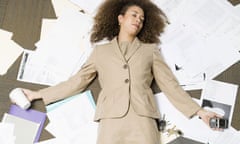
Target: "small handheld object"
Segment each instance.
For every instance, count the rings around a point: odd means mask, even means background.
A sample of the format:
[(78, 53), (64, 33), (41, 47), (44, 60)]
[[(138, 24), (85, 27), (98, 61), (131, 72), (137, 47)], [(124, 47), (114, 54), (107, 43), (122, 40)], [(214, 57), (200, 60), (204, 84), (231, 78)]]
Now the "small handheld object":
[(9, 94), (9, 96), (12, 102), (16, 103), (18, 106), (25, 110), (29, 108), (31, 105), (30, 101), (29, 101), (23, 92), (21, 88), (16, 88), (12, 90)]
[(165, 130), (167, 123), (165, 119), (165, 115), (164, 114), (162, 119), (158, 119), (158, 124), (157, 122), (158, 126), (158, 130), (162, 132)]
[(219, 128), (224, 129), (228, 128), (228, 120), (226, 119), (221, 118), (217, 118), (215, 117), (216, 118), (211, 118), (209, 122), (210, 127), (213, 128)]

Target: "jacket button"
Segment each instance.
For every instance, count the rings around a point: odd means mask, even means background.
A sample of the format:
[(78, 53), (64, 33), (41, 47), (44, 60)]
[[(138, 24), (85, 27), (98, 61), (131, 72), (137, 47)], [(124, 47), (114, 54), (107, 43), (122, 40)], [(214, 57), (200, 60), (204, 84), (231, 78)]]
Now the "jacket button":
[(126, 64), (124, 64), (123, 68), (126, 69), (128, 68), (128, 65)]
[(125, 79), (125, 81), (123, 82), (128, 83), (129, 81), (129, 79)]

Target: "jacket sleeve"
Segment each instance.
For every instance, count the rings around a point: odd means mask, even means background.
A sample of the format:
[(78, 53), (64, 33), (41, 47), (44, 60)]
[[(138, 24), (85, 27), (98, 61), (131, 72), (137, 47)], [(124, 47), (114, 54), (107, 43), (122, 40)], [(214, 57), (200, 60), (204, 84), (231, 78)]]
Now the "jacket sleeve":
[(163, 93), (167, 96), (169, 100), (177, 109), (183, 113), (186, 117), (191, 118), (201, 107), (194, 101), (192, 99), (188, 93), (182, 89), (177, 80), (173, 74), (171, 70), (164, 61), (160, 53), (160, 51), (156, 46), (153, 51), (153, 65), (152, 70), (153, 68), (153, 74), (157, 84)]
[(82, 67), (79, 72), (78, 72), (67, 80), (67, 81), (62, 82), (54, 86), (53, 86), (39, 90), (39, 92), (42, 97), (43, 101), (45, 104), (46, 105), (53, 102), (63, 99), (76, 94), (84, 90), (88, 85), (95, 77), (97, 73), (95, 64), (96, 54), (96, 48), (94, 48), (94, 49), (90, 56), (86, 62)]

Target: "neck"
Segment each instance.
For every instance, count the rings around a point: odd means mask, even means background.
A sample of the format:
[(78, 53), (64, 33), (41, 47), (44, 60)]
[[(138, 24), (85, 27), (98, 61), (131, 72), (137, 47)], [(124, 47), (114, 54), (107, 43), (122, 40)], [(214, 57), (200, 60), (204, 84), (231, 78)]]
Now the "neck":
[(118, 41), (121, 42), (132, 42), (135, 38), (136, 37), (131, 35), (125, 34), (120, 32), (118, 36)]

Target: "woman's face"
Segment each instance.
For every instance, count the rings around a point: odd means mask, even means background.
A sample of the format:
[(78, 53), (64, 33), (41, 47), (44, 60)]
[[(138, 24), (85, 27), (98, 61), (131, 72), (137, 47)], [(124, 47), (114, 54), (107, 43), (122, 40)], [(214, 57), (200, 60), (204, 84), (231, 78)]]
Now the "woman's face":
[(140, 32), (143, 26), (144, 16), (144, 11), (138, 6), (130, 6), (127, 10), (124, 15), (119, 15), (118, 18), (120, 26), (120, 32), (125, 32), (130, 35), (135, 36)]

